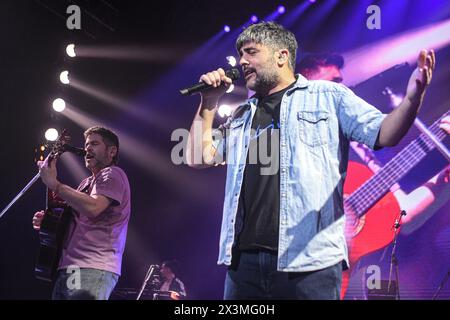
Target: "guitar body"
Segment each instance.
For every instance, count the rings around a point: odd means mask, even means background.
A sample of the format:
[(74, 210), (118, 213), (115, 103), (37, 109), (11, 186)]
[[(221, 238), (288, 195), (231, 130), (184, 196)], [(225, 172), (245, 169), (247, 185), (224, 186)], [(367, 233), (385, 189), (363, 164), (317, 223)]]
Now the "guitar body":
[(40, 243), (38, 256), (35, 268), (35, 276), (39, 279), (47, 281), (53, 281), (56, 276), (58, 266), (67, 232), (69, 228), (72, 216), (71, 208), (60, 201), (56, 201), (53, 199), (53, 205), (46, 210), (44, 217), (42, 221), (39, 233)]
[[(348, 239), (350, 269), (343, 272), (343, 277), (341, 295), (342, 299), (345, 295), (352, 269), (361, 257), (384, 247), (393, 241), (394, 233), (392, 229), (394, 223), (400, 212), (400, 208), (396, 199), (392, 193), (388, 192), (385, 196), (378, 201), (365, 215), (360, 218), (357, 228), (352, 237)], [(349, 195), (352, 193), (365, 182), (374, 175), (366, 166), (349, 160), (347, 177), (344, 186), (344, 195)]]

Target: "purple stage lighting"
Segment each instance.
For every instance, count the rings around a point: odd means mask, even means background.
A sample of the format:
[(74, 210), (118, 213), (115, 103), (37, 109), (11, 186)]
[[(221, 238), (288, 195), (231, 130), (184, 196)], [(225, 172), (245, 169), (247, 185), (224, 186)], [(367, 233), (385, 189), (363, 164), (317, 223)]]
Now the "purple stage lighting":
[(309, 2), (313, 3), (317, 1), (315, 0), (309, 0)]
[(256, 15), (252, 15), (250, 19), (251, 22), (253, 23), (257, 23), (258, 21), (258, 17)]
[(231, 29), (230, 28), (228, 25), (225, 25), (223, 29), (224, 31), (228, 33), (228, 31), (229, 33)]
[(277, 10), (279, 14), (281, 14), (285, 13), (286, 10), (284, 6), (282, 5), (280, 5)]

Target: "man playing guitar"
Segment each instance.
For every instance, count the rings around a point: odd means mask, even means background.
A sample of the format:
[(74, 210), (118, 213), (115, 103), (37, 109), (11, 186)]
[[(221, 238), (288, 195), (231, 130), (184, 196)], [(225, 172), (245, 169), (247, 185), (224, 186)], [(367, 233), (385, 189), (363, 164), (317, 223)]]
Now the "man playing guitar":
[[(121, 272), (121, 263), (125, 245), (128, 223), (130, 215), (130, 188), (127, 176), (122, 169), (116, 166), (119, 152), (119, 139), (111, 130), (96, 126), (85, 130), (85, 165), (92, 172), (91, 176), (83, 180), (76, 190), (60, 182), (57, 178), (56, 159), (52, 161), (49, 157), (44, 161), (39, 161), (38, 165), (41, 178), (44, 184), (66, 202), (72, 209), (72, 217), (69, 229), (62, 247), (61, 257), (58, 263), (52, 298), (57, 299), (108, 299), (117, 282)], [(38, 231), (47, 212), (39, 211), (33, 216), (33, 227)]]

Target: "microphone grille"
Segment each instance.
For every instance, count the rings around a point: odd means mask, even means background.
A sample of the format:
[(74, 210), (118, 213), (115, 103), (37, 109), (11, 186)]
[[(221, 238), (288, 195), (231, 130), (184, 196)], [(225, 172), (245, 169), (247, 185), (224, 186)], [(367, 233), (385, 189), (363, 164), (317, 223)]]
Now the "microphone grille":
[(233, 80), (239, 79), (241, 75), (238, 69), (236, 68), (233, 68), (226, 70), (225, 75), (226, 73), (226, 76)]

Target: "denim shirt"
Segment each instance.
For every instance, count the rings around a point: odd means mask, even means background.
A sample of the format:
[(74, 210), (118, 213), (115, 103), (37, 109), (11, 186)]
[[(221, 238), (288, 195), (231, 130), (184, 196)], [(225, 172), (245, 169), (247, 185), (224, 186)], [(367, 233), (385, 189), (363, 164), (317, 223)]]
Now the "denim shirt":
[[(360, 142), (374, 149), (384, 114), (357, 96), (345, 86), (328, 81), (310, 81), (298, 74), (295, 85), (283, 95), (280, 108), (280, 192), (278, 266), (278, 271), (301, 272), (323, 269), (344, 260), (348, 263), (348, 253), (344, 231), (345, 219), (343, 207), (343, 186), (346, 175), (350, 139)], [(256, 98), (251, 98), (238, 108), (221, 128), (227, 132), (216, 142), (217, 154), (227, 162), (227, 171), (218, 263), (227, 265), (231, 264), (233, 246), (243, 224), (243, 210), (239, 205), (239, 200), (249, 146), (252, 121), (258, 102)]]

